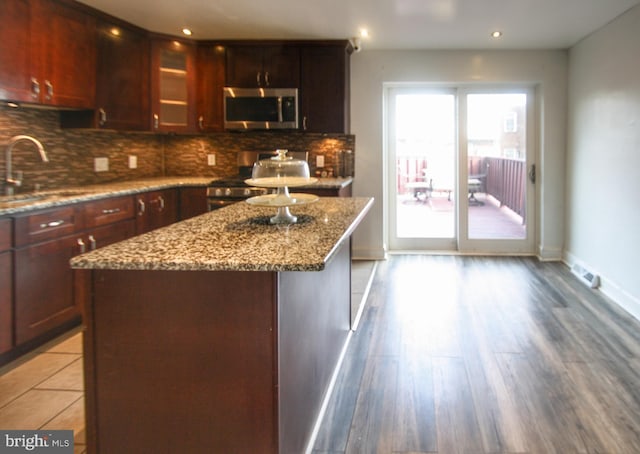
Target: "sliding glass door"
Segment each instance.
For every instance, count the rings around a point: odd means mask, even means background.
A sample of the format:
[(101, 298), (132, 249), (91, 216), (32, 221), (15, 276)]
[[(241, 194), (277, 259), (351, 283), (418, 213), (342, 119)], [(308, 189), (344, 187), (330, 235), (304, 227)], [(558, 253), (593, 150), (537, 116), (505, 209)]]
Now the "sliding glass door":
[(391, 250), (436, 250), (485, 253), (532, 253), (534, 245), (532, 228), (533, 200), (532, 149), (531, 143), (532, 93), (528, 90), (481, 90), (468, 87), (451, 89), (392, 87), (387, 92), (388, 167), (387, 171), (389, 210), (389, 246)]

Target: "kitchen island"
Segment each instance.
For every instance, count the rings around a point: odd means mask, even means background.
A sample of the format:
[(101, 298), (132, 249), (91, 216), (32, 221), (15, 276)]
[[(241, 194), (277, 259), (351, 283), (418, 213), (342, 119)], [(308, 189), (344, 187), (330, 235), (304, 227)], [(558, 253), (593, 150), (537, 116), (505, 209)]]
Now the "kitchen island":
[(237, 453), (302, 453), (306, 449), (332, 377), (350, 333), (350, 236), (374, 202), (368, 198), (320, 198), (318, 203), (292, 208), (299, 222), (292, 225), (269, 225), (273, 210), (239, 203), (73, 258), (71, 266), (91, 275), (92, 289), (84, 308), (85, 331), (84, 346), (87, 437), (88, 453), (143, 452), (191, 453), (214, 452)]

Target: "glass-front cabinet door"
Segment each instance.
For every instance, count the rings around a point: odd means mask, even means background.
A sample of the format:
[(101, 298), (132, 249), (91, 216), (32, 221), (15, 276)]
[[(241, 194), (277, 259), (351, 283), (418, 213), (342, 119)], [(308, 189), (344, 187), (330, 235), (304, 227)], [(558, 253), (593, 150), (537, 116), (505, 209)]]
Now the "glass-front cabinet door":
[(152, 44), (152, 126), (152, 131), (181, 132), (195, 131), (195, 64), (196, 48), (193, 44), (172, 40), (155, 40)]

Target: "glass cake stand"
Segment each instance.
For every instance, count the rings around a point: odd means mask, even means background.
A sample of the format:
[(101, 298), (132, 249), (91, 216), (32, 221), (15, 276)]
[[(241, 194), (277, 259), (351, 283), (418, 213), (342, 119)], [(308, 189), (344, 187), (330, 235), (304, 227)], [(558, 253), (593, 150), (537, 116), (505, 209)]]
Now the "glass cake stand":
[(276, 189), (277, 193), (252, 197), (246, 200), (247, 203), (256, 206), (277, 208), (277, 214), (269, 219), (271, 224), (292, 224), (297, 222), (297, 217), (292, 215), (289, 208), (315, 202), (320, 198), (314, 194), (296, 193), (289, 193), (289, 187), (303, 186), (315, 183), (318, 179), (309, 177), (309, 169), (306, 161), (294, 159), (286, 156), (287, 150), (277, 150), (277, 156), (255, 162), (252, 172), (252, 178), (244, 181), (250, 185), (260, 187)]

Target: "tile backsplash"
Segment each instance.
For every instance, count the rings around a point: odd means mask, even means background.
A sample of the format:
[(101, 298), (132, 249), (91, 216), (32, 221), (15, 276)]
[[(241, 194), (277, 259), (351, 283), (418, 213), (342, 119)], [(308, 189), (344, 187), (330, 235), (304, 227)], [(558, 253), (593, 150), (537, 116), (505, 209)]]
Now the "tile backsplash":
[[(162, 176), (205, 176), (218, 177), (236, 174), (236, 151), (243, 150), (265, 151), (283, 148), (295, 151), (308, 151), (311, 172), (332, 170), (337, 175), (339, 151), (352, 149), (355, 156), (355, 137), (351, 135), (264, 132), (218, 133), (198, 135), (160, 135), (148, 133), (61, 129), (59, 125), (59, 113), (54, 110), (25, 108), (15, 109), (0, 105), (0, 179), (4, 179), (6, 166), (4, 152), (11, 137), (23, 134), (31, 136), (41, 141), (47, 151), (50, 163), (43, 163), (33, 143), (26, 141), (16, 143), (13, 149), (13, 171), (23, 171), (23, 185), (17, 192), (30, 192), (38, 185), (42, 190)], [(94, 158), (108, 158), (109, 171), (95, 172), (94, 166)], [(317, 155), (324, 155), (325, 165), (324, 169), (315, 169)], [(129, 156), (136, 156), (137, 168), (129, 169)], [(207, 156), (215, 154), (215, 166), (208, 166)]]

